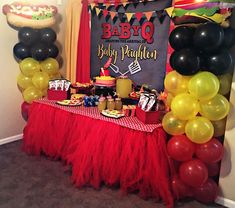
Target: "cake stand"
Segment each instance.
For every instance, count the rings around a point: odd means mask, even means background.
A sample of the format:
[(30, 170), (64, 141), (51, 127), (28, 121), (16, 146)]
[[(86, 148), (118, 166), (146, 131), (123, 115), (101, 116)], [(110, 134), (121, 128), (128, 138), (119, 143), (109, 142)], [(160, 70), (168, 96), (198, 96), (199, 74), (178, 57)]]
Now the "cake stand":
[(101, 96), (99, 95), (107, 96), (109, 95), (114, 96), (115, 94), (115, 89), (116, 85), (115, 84), (113, 85), (102, 85), (94, 83), (93, 85), (95, 86), (95, 94)]

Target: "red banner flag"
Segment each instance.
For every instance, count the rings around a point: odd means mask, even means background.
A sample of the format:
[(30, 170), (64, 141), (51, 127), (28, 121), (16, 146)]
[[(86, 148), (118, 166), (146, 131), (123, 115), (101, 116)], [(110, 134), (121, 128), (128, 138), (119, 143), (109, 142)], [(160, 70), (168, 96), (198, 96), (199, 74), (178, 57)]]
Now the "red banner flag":
[(136, 12), (138, 13), (135, 13), (136, 18), (139, 22), (140, 21), (143, 15), (143, 13), (141, 12)]

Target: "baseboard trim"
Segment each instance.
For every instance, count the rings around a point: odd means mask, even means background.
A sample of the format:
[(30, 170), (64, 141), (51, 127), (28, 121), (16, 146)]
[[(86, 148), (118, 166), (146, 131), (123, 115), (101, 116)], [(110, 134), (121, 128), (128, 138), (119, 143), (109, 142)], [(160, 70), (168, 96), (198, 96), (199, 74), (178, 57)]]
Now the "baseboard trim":
[(2, 139), (0, 139), (0, 145), (6, 144), (12, 142), (19, 140), (23, 138), (23, 134), (20, 134), (13, 136)]
[(216, 203), (229, 208), (235, 208), (235, 201), (233, 201), (229, 199), (227, 199), (223, 197), (217, 197), (216, 202)]

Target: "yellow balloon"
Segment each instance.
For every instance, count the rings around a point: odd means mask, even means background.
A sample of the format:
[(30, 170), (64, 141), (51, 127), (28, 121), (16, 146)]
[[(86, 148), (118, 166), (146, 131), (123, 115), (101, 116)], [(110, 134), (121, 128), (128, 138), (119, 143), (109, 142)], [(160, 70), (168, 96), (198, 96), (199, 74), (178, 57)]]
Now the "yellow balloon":
[(220, 120), (224, 118), (228, 115), (230, 109), (230, 105), (227, 99), (223, 96), (219, 94), (218, 94), (212, 98), (212, 99), (204, 101), (200, 101), (200, 111), (199, 111), (201, 115), (213, 121)]
[(35, 87), (30, 87), (26, 89), (23, 91), (23, 97), (26, 102), (31, 104), (33, 101), (34, 100), (41, 98), (42, 98), (42, 92), (38, 89)]
[(166, 90), (174, 95), (176, 95), (180, 93), (184, 93), (188, 92), (188, 83), (191, 78), (191, 76), (184, 76), (180, 74), (174, 70), (174, 71), (169, 72), (166, 76), (164, 81), (164, 85)]
[(44, 89), (40, 92), (42, 92), (42, 97), (46, 97), (48, 93), (48, 89)]
[(218, 93), (219, 89), (219, 81), (217, 77), (213, 74), (209, 72), (199, 72), (190, 79), (188, 86), (190, 94), (191, 94), (195, 97), (200, 100), (207, 100), (212, 98)]
[(232, 75), (229, 73), (226, 74), (218, 76), (219, 81), (220, 83), (219, 94), (226, 95), (230, 92), (232, 80)]
[(211, 122), (206, 118), (197, 116), (193, 119), (188, 121), (185, 127), (185, 132), (188, 138), (193, 142), (198, 144), (202, 144), (208, 142), (212, 137), (214, 133), (214, 128)]
[(170, 108), (172, 100), (173, 100), (174, 96), (173, 94), (169, 93), (167, 93), (166, 105)]
[(47, 58), (47, 59), (41, 62), (41, 69), (42, 71), (47, 73), (49, 76), (57, 73), (58, 69), (59, 69), (59, 65), (56, 59), (52, 58)]
[(24, 75), (28, 77), (32, 77), (34, 74), (35, 73), (40, 71), (40, 66), (39, 62), (32, 58), (26, 58), (22, 60), (19, 65), (20, 67), (20, 69), (23, 74)]
[(184, 133), (185, 131), (185, 129), (186, 121), (180, 120), (174, 116), (172, 112), (168, 112), (163, 118), (162, 123), (164, 129), (168, 134), (175, 135), (180, 135)]
[(62, 77), (58, 69), (57, 72), (54, 74), (49, 75), (50, 80), (57, 79), (63, 78)]
[(18, 86), (22, 89), (25, 89), (31, 86), (33, 86), (32, 80), (31, 77), (24, 76), (21, 72), (17, 77), (17, 82)]
[(49, 76), (47, 73), (43, 72), (37, 72), (37, 74), (36, 72), (32, 78), (32, 82), (35, 87), (41, 90), (46, 89), (48, 88)]
[(214, 135), (212, 136), (216, 137), (219, 137), (224, 135), (225, 133), (226, 126), (227, 116), (226, 118), (216, 121), (211, 121), (212, 124), (214, 128)]
[(175, 96), (171, 103), (171, 109), (174, 115), (178, 118), (182, 120), (188, 120), (193, 118), (198, 114), (199, 110), (199, 103), (197, 99), (191, 95), (187, 93), (182, 93), (180, 94)]

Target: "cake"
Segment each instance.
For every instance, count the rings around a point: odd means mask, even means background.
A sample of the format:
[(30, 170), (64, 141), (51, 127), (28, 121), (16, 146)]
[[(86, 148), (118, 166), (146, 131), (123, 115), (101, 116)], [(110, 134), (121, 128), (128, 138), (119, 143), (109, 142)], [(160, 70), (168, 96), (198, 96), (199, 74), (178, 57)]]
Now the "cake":
[(110, 76), (110, 73), (108, 69), (101, 68), (100, 72), (100, 76), (95, 77), (96, 82), (95, 80), (96, 85), (109, 86), (115, 86), (115, 81), (116, 79)]
[(114, 78), (110, 76), (99, 76), (95, 77), (96, 81), (95, 80), (96, 85), (110, 86), (114, 86), (115, 84), (115, 78)]

